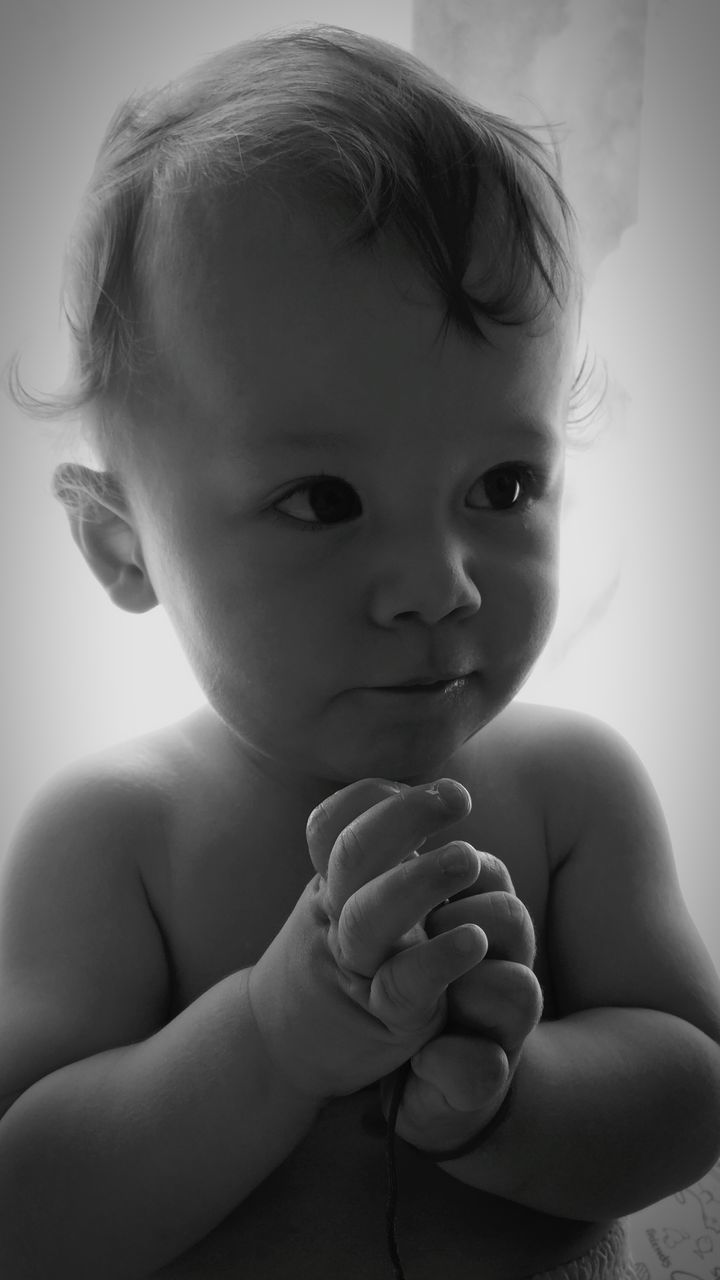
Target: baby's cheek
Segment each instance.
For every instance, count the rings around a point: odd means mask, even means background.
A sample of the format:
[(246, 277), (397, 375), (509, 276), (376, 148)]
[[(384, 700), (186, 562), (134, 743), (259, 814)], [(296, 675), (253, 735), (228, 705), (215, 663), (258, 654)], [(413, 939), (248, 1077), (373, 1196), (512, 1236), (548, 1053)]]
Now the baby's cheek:
[(542, 560), (529, 565), (521, 581), (516, 605), (519, 616), (525, 615), (525, 620), (528, 649), (535, 658), (543, 649), (552, 631), (557, 615), (559, 600), (559, 575), (555, 563)]

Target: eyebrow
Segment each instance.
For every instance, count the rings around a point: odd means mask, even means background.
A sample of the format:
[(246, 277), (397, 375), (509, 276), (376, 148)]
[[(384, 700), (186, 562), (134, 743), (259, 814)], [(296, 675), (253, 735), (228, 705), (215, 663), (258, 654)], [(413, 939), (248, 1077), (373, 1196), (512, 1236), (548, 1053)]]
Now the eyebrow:
[[(272, 439), (260, 434), (248, 442), (252, 448), (268, 452), (274, 451), (279, 447), (283, 447), (307, 451), (342, 448), (360, 452), (367, 448), (367, 442), (355, 439), (351, 436), (330, 431), (286, 429), (273, 433)], [(511, 434), (515, 439), (522, 437), (535, 442), (548, 443), (552, 441), (555, 435), (555, 430), (548, 422), (532, 419), (520, 419), (514, 422), (498, 426), (496, 435)]]
[(336, 432), (311, 430), (283, 430), (273, 433), (271, 438), (259, 434), (255, 437), (251, 438), (249, 442), (253, 448), (269, 451), (273, 451), (279, 446), (308, 450), (337, 447), (341, 445), (347, 447), (359, 446), (360, 441), (355, 441)]

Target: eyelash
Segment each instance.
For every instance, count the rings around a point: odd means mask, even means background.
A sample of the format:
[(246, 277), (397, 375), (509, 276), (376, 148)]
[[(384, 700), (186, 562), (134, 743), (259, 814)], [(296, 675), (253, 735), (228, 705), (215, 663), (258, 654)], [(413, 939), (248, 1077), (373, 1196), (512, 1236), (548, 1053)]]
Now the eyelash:
[(286, 501), (298, 493), (302, 493), (323, 482), (331, 482), (340, 483), (357, 496), (354, 489), (344, 481), (339, 478), (326, 473), (321, 473), (299, 482), (281, 496), (269, 510), (269, 514), (276, 520), (286, 525), (290, 522), (298, 531), (306, 532), (326, 531), (352, 521), (340, 521), (330, 522), (303, 520), (276, 509), (280, 503)]
[[(546, 492), (548, 485), (548, 478), (546, 473), (525, 463), (517, 462), (507, 462), (492, 468), (483, 474), (475, 484), (486, 482), (490, 477), (509, 472), (513, 474), (516, 482), (520, 487), (520, 493), (517, 501), (508, 507), (490, 508), (495, 515), (502, 515), (524, 511), (536, 500)], [(486, 510), (489, 508), (477, 507), (473, 510)]]
[[(524, 511), (546, 491), (547, 477), (543, 472), (524, 463), (508, 462), (492, 468), (481, 476), (471, 488), (493, 476), (506, 472), (513, 472), (521, 490), (518, 501), (507, 507), (470, 507), (475, 511), (489, 510), (498, 516)], [(304, 520), (277, 510), (280, 503), (325, 481), (340, 483), (355, 495), (359, 504), (359, 499), (353, 487), (339, 478), (323, 472), (299, 482), (281, 496), (268, 511), (272, 518), (286, 525), (291, 522), (298, 531), (307, 532), (327, 531), (354, 521), (358, 516), (336, 521)]]

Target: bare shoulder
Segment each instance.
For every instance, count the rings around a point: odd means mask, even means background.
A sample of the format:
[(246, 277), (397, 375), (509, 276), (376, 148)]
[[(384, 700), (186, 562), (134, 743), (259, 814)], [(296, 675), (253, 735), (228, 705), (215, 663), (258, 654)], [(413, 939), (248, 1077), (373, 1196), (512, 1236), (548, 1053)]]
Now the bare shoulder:
[(511, 771), (527, 794), (531, 796), (542, 816), (554, 870), (560, 865), (581, 840), (584, 828), (596, 826), (599, 815), (627, 813), (628, 805), (639, 806), (654, 823), (664, 826), (659, 804), (647, 772), (635, 751), (616, 729), (595, 717), (578, 711), (531, 703), (515, 702), (497, 719), (486, 745), (504, 772)]
[(30, 804), (2, 865), (13, 884), (42, 867), (46, 877), (71, 874), (76, 892), (82, 892), (87, 876), (93, 876), (95, 867), (104, 874), (113, 871), (132, 875), (139, 865), (141, 848), (147, 839), (163, 840), (179, 781), (170, 746), (172, 731), (165, 734), (152, 734), (113, 747), (71, 763), (48, 780)]
[(166, 1021), (168, 974), (163, 939), (146, 893), (141, 870), (143, 850), (166, 840), (173, 792), (178, 782), (171, 741), (152, 736), (80, 761), (52, 778), (35, 798), (0, 864), (0, 1042), (7, 1046), (0, 1062), (0, 1099), (7, 1100), (50, 1070), (108, 1048), (130, 1043), (150, 1034)]
[(714, 1037), (720, 1036), (720, 1001), (716, 974), (684, 903), (664, 813), (647, 771), (634, 750), (615, 729), (589, 715), (518, 703), (500, 726), (499, 742), (515, 759), (524, 781), (543, 809), (548, 845), (554, 853), (548, 904), (548, 953), (560, 1015), (591, 1008), (618, 1005), (658, 1009), (685, 1019)]
[(578, 749), (592, 753), (618, 752), (636, 758), (620, 733), (605, 722), (587, 713), (561, 707), (515, 700), (495, 721), (499, 736), (513, 752), (525, 753), (528, 760), (539, 766), (549, 750), (554, 766), (564, 761), (570, 765)]

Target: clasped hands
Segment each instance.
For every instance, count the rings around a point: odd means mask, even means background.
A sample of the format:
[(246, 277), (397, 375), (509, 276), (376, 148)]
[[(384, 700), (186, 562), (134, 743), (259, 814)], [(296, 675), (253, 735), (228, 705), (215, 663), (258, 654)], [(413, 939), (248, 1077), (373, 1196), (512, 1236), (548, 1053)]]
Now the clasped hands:
[(504, 1101), (525, 1040), (539, 1020), (542, 1006), (541, 990), (532, 970), (536, 939), (528, 912), (515, 894), (507, 869), (495, 858), (459, 840), (419, 855), (417, 851), (429, 837), (460, 820), (469, 811), (470, 797), (458, 783), (408, 787), (368, 778), (336, 792), (311, 813), (307, 829), (308, 848), (316, 873), (279, 934), (251, 971), (249, 988), (255, 1020), (275, 1069), (295, 1088), (318, 1101), (352, 1092), (389, 1075), (409, 1059), (411, 1064), (397, 1120), (397, 1132), (410, 1143), (433, 1154), (460, 1147), (490, 1123)]

